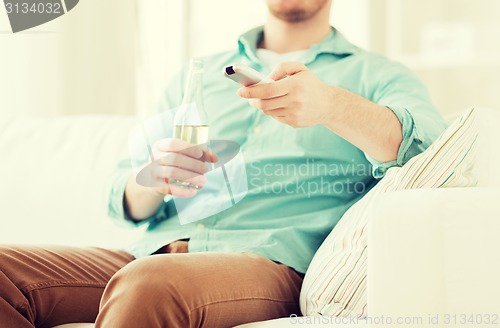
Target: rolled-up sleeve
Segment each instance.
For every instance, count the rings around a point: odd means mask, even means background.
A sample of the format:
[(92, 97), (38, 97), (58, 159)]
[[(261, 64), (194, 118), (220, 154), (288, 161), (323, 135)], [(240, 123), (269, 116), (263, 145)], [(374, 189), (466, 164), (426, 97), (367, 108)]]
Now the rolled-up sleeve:
[(124, 208), (124, 195), (126, 186), (129, 179), (132, 173), (130, 162), (130, 160), (122, 160), (118, 165), (110, 180), (109, 187), (108, 198), (108, 216), (114, 219), (121, 225), (135, 226), (136, 222), (127, 218)]
[(380, 162), (366, 155), (373, 167), (373, 174), (375, 178), (382, 178), (390, 167), (404, 165), (408, 160), (422, 152), (429, 147), (446, 128), (446, 124), (444, 120), (432, 103), (427, 89), (419, 79), (408, 69), (399, 63), (391, 62), (387, 62), (386, 67), (381, 67), (378, 71), (380, 75), (371, 98), (375, 103), (385, 106), (392, 111), (401, 123), (403, 139), (399, 148), (396, 160), (388, 162)]

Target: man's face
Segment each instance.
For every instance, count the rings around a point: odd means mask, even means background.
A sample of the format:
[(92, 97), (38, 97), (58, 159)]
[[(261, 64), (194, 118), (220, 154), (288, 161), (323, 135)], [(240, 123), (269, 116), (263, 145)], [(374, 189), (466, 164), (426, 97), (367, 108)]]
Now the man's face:
[(292, 23), (304, 21), (309, 19), (313, 17), (325, 6), (329, 4), (330, 0), (266, 0), (270, 13), (274, 16), (282, 20)]

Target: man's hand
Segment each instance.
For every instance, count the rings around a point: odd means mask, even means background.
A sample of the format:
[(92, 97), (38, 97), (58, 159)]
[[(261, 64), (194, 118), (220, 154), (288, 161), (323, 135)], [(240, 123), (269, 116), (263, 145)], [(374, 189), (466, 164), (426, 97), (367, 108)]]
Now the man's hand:
[(333, 103), (334, 103), (332, 87), (324, 83), (303, 64), (294, 62), (279, 64), (269, 76), (277, 82), (269, 84), (264, 84), (241, 88), (238, 92), (239, 97), (247, 98), (252, 106), (259, 109), (265, 114), (273, 117), (278, 120), (295, 128), (312, 126), (324, 123), (329, 120), (332, 115)]
[(171, 182), (174, 180), (191, 183), (201, 188), (206, 184), (206, 178), (204, 175), (208, 170), (206, 162), (217, 162), (216, 155), (209, 151), (203, 146), (191, 144), (178, 139), (163, 139), (156, 142), (153, 146), (153, 153), (155, 160), (149, 167), (147, 179), (147, 183), (149, 187), (153, 187), (156, 192), (165, 195), (169, 194), (178, 197), (193, 197), (198, 191), (193, 188), (182, 188)]
[(216, 162), (218, 159), (216, 155), (200, 146), (190, 144), (177, 139), (164, 139), (155, 143), (152, 150), (155, 161), (146, 165), (136, 175), (132, 175), (129, 180), (126, 187), (124, 201), (124, 207), (127, 214), (132, 220), (139, 221), (147, 218), (154, 214), (163, 201), (164, 195), (172, 195), (178, 197), (191, 197), (197, 194), (197, 190), (192, 188), (181, 188), (170, 182), (173, 180), (178, 180), (191, 183), (200, 187), (204, 186), (206, 182), (206, 178), (204, 175), (208, 170), (206, 162)]

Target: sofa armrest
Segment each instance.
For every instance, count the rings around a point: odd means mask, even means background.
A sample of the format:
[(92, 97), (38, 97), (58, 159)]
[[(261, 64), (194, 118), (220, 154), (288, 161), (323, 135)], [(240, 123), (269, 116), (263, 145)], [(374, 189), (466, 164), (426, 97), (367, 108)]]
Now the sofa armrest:
[[(485, 320), (487, 313), (491, 316), (500, 316), (500, 257), (500, 189), (488, 188), (455, 188), (451, 189), (430, 189), (412, 190), (390, 193), (381, 196), (373, 207), (368, 229), (369, 260), (368, 265), (368, 315), (378, 317), (422, 317), (422, 323), (415, 323), (414, 327), (437, 326), (431, 320), (437, 317), (441, 325), (447, 317), (458, 327), (479, 327), (478, 320)], [(461, 314), (476, 316), (473, 321), (462, 323)], [(456, 319), (445, 315), (457, 315)], [(500, 325), (500, 317), (496, 321)]]

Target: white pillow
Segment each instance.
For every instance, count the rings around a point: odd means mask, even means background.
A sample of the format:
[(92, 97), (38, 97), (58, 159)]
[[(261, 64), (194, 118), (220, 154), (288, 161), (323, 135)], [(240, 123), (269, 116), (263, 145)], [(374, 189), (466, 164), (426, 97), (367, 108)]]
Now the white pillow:
[[(477, 181), (472, 172), (475, 154), (475, 146), (478, 134), (475, 119), (474, 109), (470, 109), (460, 118), (455, 121), (427, 150), (411, 159), (402, 167), (394, 167), (389, 169), (385, 177), (366, 195), (347, 211), (317, 251), (305, 275), (300, 297), (301, 312), (305, 315), (351, 316), (362, 317), (367, 315), (366, 277), (367, 273), (367, 250), (366, 229), (368, 214), (375, 197), (379, 194), (398, 190), (424, 188), (463, 187), (476, 185)], [(407, 211), (412, 209), (402, 209), (402, 216)]]

